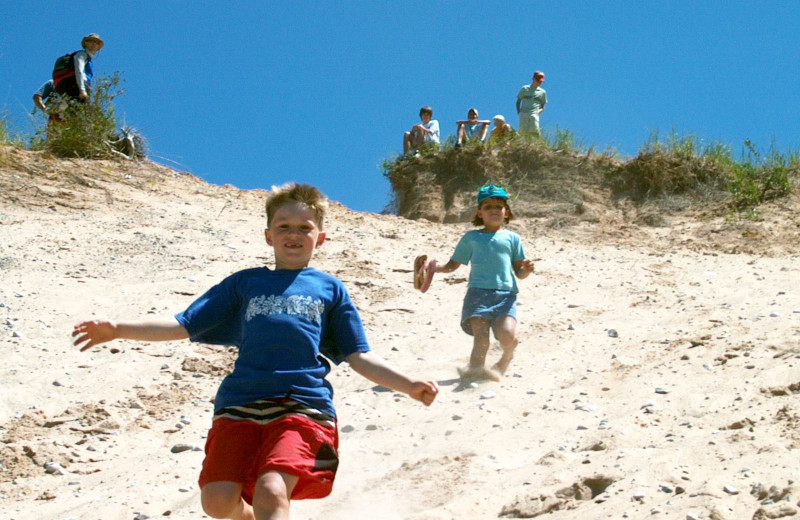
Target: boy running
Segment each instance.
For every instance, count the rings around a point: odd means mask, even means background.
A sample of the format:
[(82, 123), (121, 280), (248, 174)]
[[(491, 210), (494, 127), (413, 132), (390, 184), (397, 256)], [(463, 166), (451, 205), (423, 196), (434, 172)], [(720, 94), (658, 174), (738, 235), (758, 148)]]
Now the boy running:
[(405, 393), (429, 407), (439, 392), (435, 382), (409, 379), (370, 350), (358, 312), (339, 279), (308, 266), (314, 251), (324, 243), (323, 220), (328, 201), (314, 186), (290, 184), (273, 192), (267, 202), (266, 243), (275, 250), (275, 270), (263, 267), (238, 271), (207, 291), (175, 318), (132, 322), (86, 321), (74, 326), (75, 343), (83, 350), (114, 339), (157, 341), (188, 339), (205, 343), (238, 346), (239, 352), (233, 372), (222, 381), (216, 397), (213, 422), (205, 447), (206, 454), (199, 480), (203, 510), (211, 517), (239, 520), (288, 519), (291, 499), (320, 498), (330, 494), (338, 463), (338, 433), (331, 385), (325, 378), (331, 367), (323, 355), (335, 363), (347, 361), (355, 371), (375, 383)]

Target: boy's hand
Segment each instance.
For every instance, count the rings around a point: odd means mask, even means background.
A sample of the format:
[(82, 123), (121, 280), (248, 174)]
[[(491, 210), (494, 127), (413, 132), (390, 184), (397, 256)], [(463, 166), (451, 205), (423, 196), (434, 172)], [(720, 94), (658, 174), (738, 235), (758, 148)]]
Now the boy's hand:
[(74, 326), (72, 334), (75, 338), (73, 342), (75, 346), (80, 346), (80, 344), (86, 342), (86, 344), (81, 346), (80, 350), (83, 352), (93, 346), (107, 342), (117, 338), (117, 327), (113, 322), (93, 320), (80, 323)]
[(438, 387), (434, 381), (417, 381), (413, 383), (411, 390), (408, 393), (412, 398), (421, 402), (426, 406), (430, 406), (434, 401), (439, 391)]

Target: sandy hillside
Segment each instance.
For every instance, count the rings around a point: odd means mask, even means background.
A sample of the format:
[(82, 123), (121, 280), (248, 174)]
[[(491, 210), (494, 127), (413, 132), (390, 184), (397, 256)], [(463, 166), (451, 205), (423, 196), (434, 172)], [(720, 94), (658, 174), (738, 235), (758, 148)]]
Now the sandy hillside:
[[(332, 371), (341, 431), (341, 465), (333, 494), (328, 499), (293, 503), (293, 518), (322, 520), (531, 518), (549, 512), (547, 519), (660, 518), (735, 519), (800, 517), (800, 228), (796, 208), (776, 208), (763, 223), (735, 225), (722, 219), (678, 222), (663, 228), (638, 227), (611, 213), (596, 223), (555, 230), (534, 219), (514, 223), (536, 265), (537, 274), (520, 282), (520, 347), (504, 381), (461, 385), (455, 369), (467, 361), (472, 342), (457, 326), (467, 269), (436, 278), (428, 294), (413, 292), (409, 270), (414, 256), (423, 252), (445, 261), (468, 224), (443, 225), (356, 212), (334, 203), (327, 228), (329, 239), (316, 256), (315, 265), (342, 278), (361, 311), (373, 348), (402, 370), (439, 381), (441, 395), (431, 408), (371, 384), (342, 365)], [(155, 165), (94, 161), (57, 161), (26, 152), (4, 150), (7, 166), (0, 167), (0, 329), (0, 519), (203, 519), (196, 483), (215, 390), (235, 356), (226, 349), (183, 342), (146, 344), (119, 342), (82, 354), (70, 344), (72, 324), (89, 317), (127, 318), (175, 313), (228, 273), (273, 261), (262, 237), (264, 192), (209, 185), (199, 179)], [(286, 181), (264, 177), (264, 187)]]

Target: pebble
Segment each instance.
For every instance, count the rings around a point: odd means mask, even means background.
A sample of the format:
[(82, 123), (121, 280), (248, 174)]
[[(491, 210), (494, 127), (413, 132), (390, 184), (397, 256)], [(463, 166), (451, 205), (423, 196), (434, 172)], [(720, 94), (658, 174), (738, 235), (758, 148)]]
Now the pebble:
[(653, 407), (657, 404), (653, 401), (647, 401), (647, 402), (643, 404), (640, 408), (640, 409), (644, 409), (652, 407)]
[(55, 462), (49, 462), (44, 465), (46, 473), (51, 474), (55, 474), (64, 475), (68, 472), (59, 463)]
[(597, 409), (596, 405), (590, 404), (578, 404), (574, 409), (579, 410), (587, 412), (593, 412)]
[(609, 329), (608, 332), (608, 336), (613, 338), (617, 338), (618, 337), (618, 333), (616, 329)]
[(665, 485), (661, 485), (659, 488), (662, 492), (670, 494), (673, 493), (674, 490), (670, 487)]
[(480, 395), (480, 399), (491, 399), (495, 397), (496, 397), (496, 392), (489, 390), (484, 392)]
[(571, 322), (568, 326), (567, 330), (575, 330), (575, 328)]
[(577, 430), (588, 430), (588, 427), (582, 425), (578, 425), (577, 428)]
[(604, 419), (600, 421), (600, 423), (597, 429), (603, 430), (608, 429), (608, 420), (606, 419)]
[(700, 518), (699, 516), (693, 513), (687, 513), (686, 518), (686, 520), (699, 520)]
[(738, 489), (732, 486), (727, 486), (727, 485), (723, 487), (723, 490), (727, 493), (731, 495), (737, 495), (741, 492)]
[(660, 387), (655, 389), (655, 393), (660, 394), (668, 394), (670, 391), (668, 389), (660, 388)]
[(191, 418), (187, 417), (182, 417), (180, 420), (180, 422), (186, 425), (192, 424), (190, 423), (192, 422)]
[(12, 333), (12, 337), (17, 338), (21, 338), (23, 337), (19, 332), (15, 331)]
[(59, 387), (63, 386), (60, 382), (56, 380), (57, 381), (53, 381), (52, 384), (54, 386)]
[(771, 314), (770, 312), (770, 317), (777, 318), (775, 317), (780, 317), (780, 314), (776, 312), (772, 312)]
[(373, 424), (370, 424), (366, 426), (366, 430), (369, 431), (374, 431), (378, 429), (378, 426)]
[(171, 448), (171, 452), (174, 453), (180, 453), (186, 451), (192, 450), (194, 448), (190, 445), (180, 443), (175, 445)]
[(453, 420), (460, 420), (464, 418), (461, 415), (455, 414), (450, 418)]
[(702, 367), (708, 371), (714, 371), (714, 368), (711, 366), (707, 364), (703, 364)]
[(793, 313), (798, 314), (800, 314), (800, 308), (798, 308), (793, 310)]
[(351, 432), (355, 430), (354, 426), (348, 424), (348, 425), (343, 426), (340, 431), (343, 433), (347, 433)]

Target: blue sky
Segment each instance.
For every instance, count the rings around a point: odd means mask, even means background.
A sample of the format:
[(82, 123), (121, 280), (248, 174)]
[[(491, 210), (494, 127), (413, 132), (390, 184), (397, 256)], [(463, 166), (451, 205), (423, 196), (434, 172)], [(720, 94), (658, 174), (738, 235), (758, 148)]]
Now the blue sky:
[(664, 136), (670, 132), (726, 143), (738, 151), (746, 138), (766, 151), (774, 142), (781, 151), (798, 149), (800, 142), (800, 66), (796, 57), (800, 3), (789, 1), (697, 1), (421, 2), (184, 1), (98, 2), (17, 2), (3, 0), (0, 28), (0, 109), (16, 129), (31, 134), (32, 93), (49, 77), (55, 57), (78, 49), (81, 36), (97, 31), (107, 44), (95, 59), (96, 76), (120, 71), (126, 95), (116, 98), (117, 115), (148, 137), (154, 158), (217, 184), (230, 183), (242, 188), (264, 188), (290, 181), (313, 182), (332, 198), (356, 210), (380, 212), (390, 199), (390, 187), (381, 174), (380, 163), (401, 151), (401, 134), (418, 121), (419, 106), (431, 104), (444, 136), (452, 134), (469, 107), (477, 107), (483, 119), (502, 113), (514, 127), (519, 126), (514, 107), (517, 92), (537, 68), (545, 71), (549, 104), (541, 119), (544, 129), (565, 128), (596, 149), (616, 148), (623, 156), (633, 156), (655, 130)]

